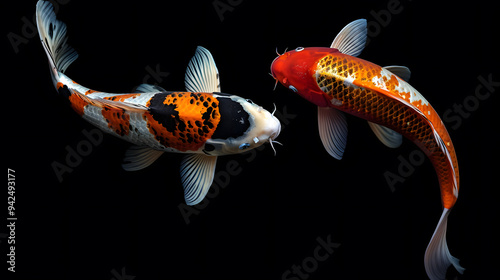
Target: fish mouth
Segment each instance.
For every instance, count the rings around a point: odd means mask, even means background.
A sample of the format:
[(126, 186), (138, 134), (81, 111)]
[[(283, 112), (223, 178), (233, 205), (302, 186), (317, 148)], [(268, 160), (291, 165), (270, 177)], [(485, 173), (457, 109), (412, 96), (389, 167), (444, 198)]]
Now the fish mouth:
[(277, 118), (274, 115), (276, 108), (275, 109), (272, 114), (273, 119), (274, 119), (277, 124), (277, 127), (273, 133), (272, 132), (268, 140), (274, 152), (275, 157), (276, 155), (276, 151), (274, 147), (273, 143), (277, 143), (277, 144), (281, 145), (283, 144), (275, 140), (279, 135), (281, 131), (281, 124)]
[(270, 141), (274, 141), (279, 135), (281, 131), (281, 124), (277, 118), (273, 115), (273, 119), (276, 121), (277, 125), (277, 129), (272, 133), (270, 137), (269, 136)]
[(276, 76), (273, 70), (273, 66), (275, 62), (280, 56), (279, 53), (278, 55), (272, 62), (270, 68), (270, 75), (276, 80), (277, 80)]
[(276, 104), (272, 104), (274, 105), (274, 109), (271, 115), (274, 121), (276, 122), (277, 126), (277, 131), (276, 131), (272, 134), (271, 135), (272, 140), (273, 140), (278, 137), (281, 131), (281, 123), (277, 117), (275, 116), (276, 110), (277, 112)]
[(276, 77), (275, 72), (274, 74), (273, 67), (275, 62), (279, 57), (279, 56), (275, 58), (272, 63), (270, 69), (270, 74), (275, 80), (275, 84), (273, 88), (273, 91), (275, 91), (277, 86), (279, 82), (279, 81)]
[(273, 67), (278, 58), (280, 58), (284, 53), (286, 53), (286, 52), (288, 48), (286, 48), (284, 52), (283, 53), (283, 54), (281, 54), (278, 52), (278, 48), (276, 47), (275, 53), (276, 51), (277, 56), (272, 62), (270, 68), (270, 73), (272, 77), (276, 80), (277, 80), (276, 75), (273, 70)]

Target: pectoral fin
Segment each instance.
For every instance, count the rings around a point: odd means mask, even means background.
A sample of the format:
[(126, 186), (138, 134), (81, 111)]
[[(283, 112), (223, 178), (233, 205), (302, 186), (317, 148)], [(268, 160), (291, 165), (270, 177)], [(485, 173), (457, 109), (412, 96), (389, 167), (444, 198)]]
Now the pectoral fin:
[(196, 52), (194, 56), (189, 63), (185, 76), (185, 85), (187, 90), (193, 92), (204, 92), (209, 93), (216, 92), (220, 92), (220, 88), (219, 75), (215, 62), (210, 52), (206, 49), (198, 45)]
[(370, 122), (368, 122), (368, 123), (370, 127), (377, 137), (382, 143), (388, 147), (392, 148), (396, 148), (400, 146), (402, 143), (402, 135), (386, 127)]
[(367, 21), (364, 19), (360, 19), (350, 23), (343, 28), (336, 37), (332, 43), (330, 47), (338, 49), (341, 53), (353, 56), (357, 56), (361, 53), (365, 46), (367, 38)]
[(347, 138), (347, 124), (346, 119), (344, 113), (336, 109), (329, 107), (318, 107), (318, 121), (320, 137), (323, 144), (328, 153), (335, 158), (340, 160), (342, 157), (345, 149)]
[(185, 200), (187, 205), (195, 205), (202, 201), (206, 195), (213, 181), (217, 157), (215, 156), (209, 156), (202, 154), (191, 154), (184, 157), (181, 163), (181, 178), (184, 189)]

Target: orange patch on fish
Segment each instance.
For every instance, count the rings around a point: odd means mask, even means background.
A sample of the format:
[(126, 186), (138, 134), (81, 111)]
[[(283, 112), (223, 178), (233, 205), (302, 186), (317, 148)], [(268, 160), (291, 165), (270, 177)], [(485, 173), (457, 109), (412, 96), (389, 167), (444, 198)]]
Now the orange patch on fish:
[(111, 129), (116, 133), (121, 136), (128, 135), (130, 130), (130, 115), (126, 111), (122, 109), (104, 105), (101, 112), (103, 117), (106, 119), (109, 128)]
[(160, 143), (166, 147), (171, 147), (183, 152), (188, 150), (195, 151), (202, 147), (206, 140), (212, 136), (220, 120), (219, 105), (219, 101), (210, 94), (206, 93), (173, 92), (173, 93), (158, 94), (145, 105), (151, 109), (146, 112), (144, 116), (148, 122), (148, 127), (150, 131)]
[(86, 95), (88, 95), (93, 93), (100, 92), (95, 90), (90, 89), (86, 91), (85, 94)]
[(89, 105), (89, 102), (82, 97), (82, 95), (75, 93), (74, 93), (69, 96), (69, 99), (71, 106), (75, 112), (76, 112), (81, 116), (83, 116), (84, 112), (84, 108), (88, 105)]

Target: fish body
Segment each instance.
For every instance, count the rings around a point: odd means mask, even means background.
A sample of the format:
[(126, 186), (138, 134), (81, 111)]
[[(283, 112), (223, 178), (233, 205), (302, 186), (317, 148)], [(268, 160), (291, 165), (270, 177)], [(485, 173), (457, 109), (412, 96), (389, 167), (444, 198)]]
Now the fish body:
[(449, 211), (457, 201), (459, 187), (459, 174), (458, 163), (454, 147), (450, 137), (438, 114), (425, 98), (406, 81), (410, 75), (408, 68), (400, 66), (382, 67), (357, 57), (364, 47), (366, 39), (366, 20), (358, 20), (345, 27), (334, 40), (330, 48), (305, 48), (301, 47), (278, 56), (271, 65), (271, 73), (275, 79), (285, 86), (318, 106), (318, 120), (321, 139), (327, 151), (335, 158), (341, 159), (346, 145), (347, 127), (346, 120), (343, 114), (347, 113), (369, 121), (370, 126), (380, 140), (389, 147), (398, 147), (402, 140), (401, 135), (414, 142), (430, 159), (437, 173), (440, 185), (443, 213), (426, 252), (424, 263), (430, 279), (444, 279), (447, 267), (452, 263), (459, 272), (463, 271), (458, 262), (449, 252), (446, 243), (446, 222)]
[[(113, 94), (91, 90), (79, 85), (61, 73), (60, 80), (56, 86), (60, 94), (68, 97), (71, 107), (84, 119), (106, 132), (139, 146), (147, 146), (159, 151), (181, 153), (195, 153), (216, 156), (241, 153), (250, 148), (254, 148), (276, 137), (279, 132), (277, 120), (274, 116), (264, 109), (238, 96), (217, 92), (167, 91), (157, 86), (147, 85), (142, 85), (136, 89), (136, 93)], [(258, 133), (244, 133), (253, 129), (261, 129)]]
[(59, 94), (68, 100), (71, 107), (84, 119), (103, 131), (134, 144), (127, 151), (122, 165), (125, 170), (132, 171), (142, 169), (150, 165), (165, 152), (186, 153), (181, 163), (181, 177), (184, 189), (186, 204), (193, 205), (199, 203), (205, 196), (213, 180), (217, 156), (242, 153), (268, 142), (272, 144), (280, 132), (281, 126), (277, 118), (268, 111), (250, 101), (235, 95), (220, 93), (219, 74), (211, 53), (203, 47), (198, 47), (187, 68), (185, 79), (186, 91), (167, 91), (159, 86), (144, 84), (139, 86), (131, 93), (109, 93), (93, 90), (80, 85), (63, 73), (78, 56), (75, 50), (67, 44), (66, 25), (57, 19), (49, 2), (40, 0), (37, 4), (37, 25), (42, 45), (48, 57), (53, 83)]

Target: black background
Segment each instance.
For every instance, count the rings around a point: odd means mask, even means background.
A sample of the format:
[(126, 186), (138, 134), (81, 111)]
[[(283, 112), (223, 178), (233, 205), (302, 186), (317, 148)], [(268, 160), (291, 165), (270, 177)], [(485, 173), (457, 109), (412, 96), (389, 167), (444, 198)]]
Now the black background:
[[(479, 1), (449, 4), (400, 0), (390, 15), (388, 4), (395, 1), (229, 1), (233, 6), (219, 17), (213, 3), (227, 1), (93, 1), (60, 1), (58, 17), (68, 25), (69, 42), (81, 55), (66, 72), (68, 76), (86, 87), (107, 92), (129, 92), (141, 82), (157, 83), (168, 90), (183, 90), (185, 69), (197, 46), (203, 46), (211, 51), (219, 69), (222, 91), (248, 98), (272, 112), (274, 103), (282, 115), (286, 113), (276, 157), (269, 145), (256, 153), (218, 158), (217, 173), (236, 161), (240, 173), (230, 177), (230, 183), (197, 208), (187, 224), (178, 207), (184, 202), (179, 173), (180, 154), (166, 154), (146, 170), (125, 173), (119, 166), (128, 144), (107, 134), (60, 183), (51, 165), (55, 162), (66, 164), (67, 147), (74, 149), (86, 139), (81, 131), (94, 129), (70, 109), (57, 95), (51, 83), (45, 54), (36, 36), (23, 18), (32, 22), (36, 1), (3, 1), (5, 24), (3, 51), (8, 64), (4, 64), (3, 121), (6, 138), (4, 164), (16, 171), (16, 273), (10, 273), (4, 260), (8, 250), (5, 234), (0, 241), (2, 269), (12, 279), (119, 279), (122, 272), (136, 279), (282, 279), (285, 272), (312, 256), (320, 238), (341, 244), (308, 275), (308, 279), (427, 279), (423, 264), (424, 253), (441, 213), (440, 195), (435, 171), (427, 158), (403, 183), (395, 183), (393, 192), (383, 174), (388, 171), (397, 174), (401, 158), (407, 159), (417, 147), (407, 139), (399, 149), (389, 149), (379, 142), (364, 121), (348, 115), (349, 131), (347, 148), (342, 161), (335, 160), (326, 153), (319, 138), (315, 106), (280, 85), (273, 91), (274, 81), (269, 75), (269, 67), (276, 53), (302, 46), (328, 46), (343, 26), (357, 18), (366, 18), (370, 24), (370, 41), (360, 57), (380, 65), (406, 65), (412, 70), (411, 84), (420, 91), (441, 115), (468, 100), (468, 116), (445, 121), (455, 146), (460, 165), (461, 183), (459, 199), (449, 218), (447, 240), (451, 252), (467, 270), (463, 276), (450, 269), (448, 279), (483, 279), (497, 275), (493, 227), (499, 222), (493, 192), (498, 185), (498, 123), (495, 110), (499, 87), (485, 100), (474, 103), (474, 94), (480, 77), (500, 81), (498, 69), (498, 27), (495, 2)], [(11, 44), (8, 33), (25, 38), (16, 47)], [(156, 79), (147, 69), (165, 72)], [(8, 231), (3, 225), (0, 234)]]

